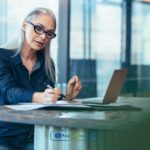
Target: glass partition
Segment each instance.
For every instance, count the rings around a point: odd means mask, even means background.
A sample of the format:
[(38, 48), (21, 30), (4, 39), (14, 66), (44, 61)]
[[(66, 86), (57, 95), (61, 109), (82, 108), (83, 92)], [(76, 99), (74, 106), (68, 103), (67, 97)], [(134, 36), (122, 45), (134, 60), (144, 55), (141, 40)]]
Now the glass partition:
[(131, 80), (134, 82), (135, 87), (132, 88), (132, 91), (134, 91), (134, 95), (136, 96), (149, 97), (150, 95), (150, 56), (149, 58), (150, 50), (150, 2), (145, 3), (147, 2), (134, 1), (132, 4), (132, 31), (131, 58), (131, 62), (130, 66), (132, 75), (130, 79)]
[[(52, 9), (56, 16), (57, 21), (57, 25), (58, 23), (59, 0), (30, 0), (29, 2), (26, 0), (0, 0), (0, 34), (1, 32), (0, 41), (0, 45), (12, 40), (13, 39), (17, 36), (22, 22), (25, 16), (26, 15), (30, 12), (29, 11), (37, 7), (46, 7)], [(52, 41), (52, 45), (51, 52), (52, 50), (52, 55), (55, 61), (56, 61), (57, 53), (58, 42), (58, 38), (57, 37)]]
[(70, 35), (71, 33), (70, 40), (70, 76), (77, 74), (80, 78), (83, 84), (83, 88), (79, 96), (80, 97), (91, 97), (102, 96), (105, 91), (112, 74), (113, 70), (121, 67), (120, 61), (121, 63), (122, 31), (122, 8), (121, 1), (115, 1), (117, 2), (112, 1), (86, 0), (81, 0), (76, 4), (76, 0), (72, 0), (71, 7), (71, 20)]

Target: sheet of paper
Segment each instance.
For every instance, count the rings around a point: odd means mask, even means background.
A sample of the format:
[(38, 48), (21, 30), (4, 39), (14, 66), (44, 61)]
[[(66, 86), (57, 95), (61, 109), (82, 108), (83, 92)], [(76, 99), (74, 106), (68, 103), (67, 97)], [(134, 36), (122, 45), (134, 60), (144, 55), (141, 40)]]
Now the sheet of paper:
[(15, 110), (20, 111), (27, 111), (41, 108), (45, 106), (46, 105), (40, 104), (32, 104), (34, 105), (28, 104), (19, 104), (17, 105), (5, 105), (5, 107)]
[(81, 104), (82, 103), (77, 102), (73, 102), (71, 103), (61, 100), (63, 101), (58, 101), (55, 103), (46, 103), (42, 104), (36, 103), (22, 103), (15, 105), (5, 105), (5, 107), (15, 110), (20, 111), (27, 111), (37, 109), (46, 107), (55, 108), (79, 108), (77, 109), (82, 108), (90, 108), (90, 106), (86, 106)]
[[(70, 104), (68, 102), (63, 100), (59, 100), (59, 101), (54, 102), (56, 103), (52, 102), (46, 103), (42, 103), (43, 106), (43, 104), (46, 105), (49, 104), (47, 105), (52, 104), (59, 104), (57, 105), (62, 104)], [(21, 104), (25, 104), (32, 105), (36, 105), (40, 103), (18, 103)]]

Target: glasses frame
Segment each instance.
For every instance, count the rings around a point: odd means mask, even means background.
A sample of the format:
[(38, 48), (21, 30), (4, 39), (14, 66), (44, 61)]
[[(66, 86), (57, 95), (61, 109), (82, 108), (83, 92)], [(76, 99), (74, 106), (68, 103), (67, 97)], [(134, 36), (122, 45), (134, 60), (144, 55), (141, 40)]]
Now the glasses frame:
[[(46, 37), (46, 38), (51, 39), (55, 38), (56, 36), (56, 34), (54, 32), (50, 31), (45, 31), (40, 25), (36, 25), (31, 22), (27, 20), (26, 21), (26, 22), (32, 25), (35, 32), (36, 33), (39, 35), (42, 35), (44, 33)], [(36, 28), (38, 27), (39, 29), (39, 27), (44, 31), (41, 33), (37, 32)], [(49, 33), (51, 33), (52, 37), (51, 37), (47, 36), (50, 34)]]

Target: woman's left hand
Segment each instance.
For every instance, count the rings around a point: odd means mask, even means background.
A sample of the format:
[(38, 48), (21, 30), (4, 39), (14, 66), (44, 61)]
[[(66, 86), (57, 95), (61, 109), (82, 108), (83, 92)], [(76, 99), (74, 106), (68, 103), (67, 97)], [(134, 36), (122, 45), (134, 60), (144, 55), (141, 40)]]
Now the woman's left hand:
[(78, 77), (77, 76), (73, 76), (69, 81), (67, 85), (66, 95), (68, 100), (71, 100), (77, 96), (80, 91), (82, 87), (81, 83)]

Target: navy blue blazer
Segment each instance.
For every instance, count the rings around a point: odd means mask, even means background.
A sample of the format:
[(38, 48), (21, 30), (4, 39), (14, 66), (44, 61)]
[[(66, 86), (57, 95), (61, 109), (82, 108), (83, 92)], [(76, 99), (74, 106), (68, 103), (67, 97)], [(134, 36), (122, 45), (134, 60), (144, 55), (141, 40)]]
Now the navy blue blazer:
[[(54, 83), (47, 77), (44, 66), (44, 58), (43, 51), (41, 50), (37, 52), (37, 56), (38, 60), (36, 64), (33, 68), (33, 72), (29, 75), (29, 73), (25, 66), (23, 65), (21, 60), (20, 53), (18, 54), (17, 55), (15, 50), (12, 50), (0, 49), (0, 105), (10, 104), (14, 104), (22, 102), (31, 102), (33, 93), (36, 92), (41, 92), (45, 90), (48, 84), (54, 87)], [(20, 124), (16, 124), (0, 122), (0, 137), (5, 137), (25, 132), (28, 130), (28, 126), (23, 126)]]
[(34, 67), (32, 72), (29, 76), (29, 73), (25, 66), (22, 63), (21, 59), (20, 54), (15, 55), (16, 52), (13, 50), (8, 50), (0, 49), (0, 103), (1, 105), (6, 104), (15, 104), (21, 102), (31, 102), (33, 93), (36, 92), (40, 92), (45, 90), (47, 84), (51, 85), (53, 88), (54, 84), (51, 81), (46, 75), (44, 65), (44, 61), (43, 52), (42, 50), (38, 52), (37, 51), (38, 61)]

